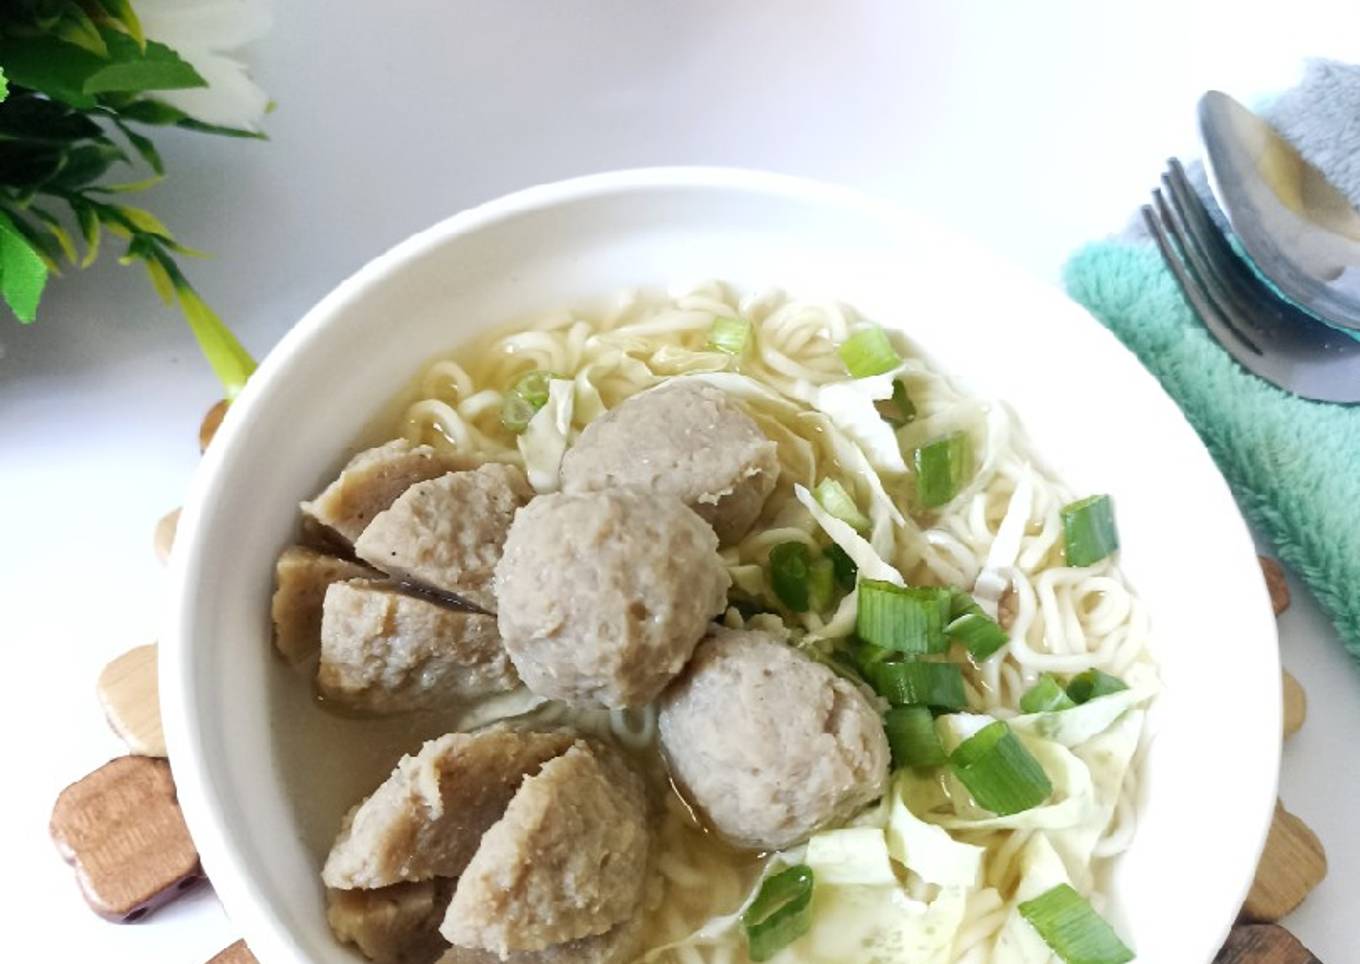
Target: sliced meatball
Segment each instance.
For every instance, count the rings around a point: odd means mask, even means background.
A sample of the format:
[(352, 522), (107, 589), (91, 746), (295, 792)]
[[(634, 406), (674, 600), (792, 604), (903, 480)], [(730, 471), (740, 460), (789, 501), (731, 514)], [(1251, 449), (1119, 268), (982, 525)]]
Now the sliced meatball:
[(466, 462), (445, 455), (426, 445), (416, 446), (405, 439), (397, 439), (383, 445), (360, 452), (346, 464), (337, 478), (313, 499), (301, 503), (303, 513), (353, 543), (376, 515), (390, 506), (394, 500), (413, 484), (440, 476), (454, 470), (468, 467)]
[(271, 602), (275, 646), (287, 661), (294, 664), (300, 663), (317, 651), (321, 635), (323, 603), (328, 587), (336, 582), (375, 574), (368, 567), (330, 556), (302, 546), (290, 546), (280, 555), (275, 568), (275, 591)]
[(845, 819), (884, 793), (889, 767), (889, 751), (881, 720), (875, 708), (855, 686), (766, 632), (715, 628), (699, 646), (685, 672), (662, 697), (659, 716), (660, 742), (678, 787), (714, 830), (736, 845), (756, 850), (779, 850), (804, 840), (822, 826)]
[(459, 880), (440, 932), (454, 945), (506, 954), (516, 951), (540, 951), (550, 946), (603, 934), (635, 913), (645, 888), (650, 840), (645, 790), (640, 777), (604, 744), (581, 741), (524, 781), (501, 819), (486, 832), (476, 853)]
[(438, 877), (434, 880), (398, 884), (370, 890), (347, 890), (327, 889), (327, 920), (337, 940), (354, 945), (369, 959), (380, 964), (429, 964), (448, 946), (438, 930), (452, 894), (454, 881)]
[(636, 914), (602, 934), (552, 945), (542, 950), (512, 952), (504, 956), (487, 950), (454, 946), (449, 948), (435, 964), (626, 964), (635, 960), (642, 945), (645, 921), (641, 914)]
[(426, 742), (417, 754), (403, 757), (387, 780), (348, 815), (324, 865), (322, 877), (327, 886), (341, 889), (376, 888), (400, 882), (459, 876), (476, 851), (484, 832), (501, 817), (524, 777), (537, 772), (545, 762), (565, 752), (575, 741), (575, 735), (567, 730), (531, 731), (498, 724), (473, 733), (454, 733)]
[(697, 379), (678, 378), (630, 398), (588, 425), (562, 459), (561, 473), (564, 492), (598, 491), (624, 485), (677, 496), (712, 526), (723, 544), (735, 541), (748, 531), (778, 481), (779, 469), (776, 446), (726, 393)]
[(332, 584), (325, 594), (318, 685), (323, 697), (352, 709), (375, 713), (391, 713), (468, 701), (516, 688), (520, 682), (502, 644), (494, 615), (454, 610), (362, 579)]
[(579, 703), (595, 701), (611, 707), (639, 706), (652, 700), (681, 669), (712, 618), (725, 608), (729, 578), (717, 551), (717, 540), (710, 528), (675, 497), (632, 490), (544, 495), (516, 515), (496, 575), (500, 630), (507, 650), (525, 684), (539, 696)]
[(459, 597), (487, 611), (496, 611), (491, 582), (513, 516), (535, 495), (522, 471), (515, 466), (491, 463), (470, 471), (456, 472), (413, 485), (374, 519), (354, 544), (358, 557), (397, 577), (423, 583)]

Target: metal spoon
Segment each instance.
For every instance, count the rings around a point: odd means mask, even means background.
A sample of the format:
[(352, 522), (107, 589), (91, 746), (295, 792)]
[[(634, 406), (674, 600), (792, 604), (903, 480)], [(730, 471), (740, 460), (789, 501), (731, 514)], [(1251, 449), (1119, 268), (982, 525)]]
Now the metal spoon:
[(1211, 189), (1246, 254), (1283, 295), (1331, 325), (1360, 331), (1360, 215), (1337, 189), (1269, 125), (1224, 92), (1210, 91), (1201, 98), (1198, 111), (1201, 134), (1206, 147)]

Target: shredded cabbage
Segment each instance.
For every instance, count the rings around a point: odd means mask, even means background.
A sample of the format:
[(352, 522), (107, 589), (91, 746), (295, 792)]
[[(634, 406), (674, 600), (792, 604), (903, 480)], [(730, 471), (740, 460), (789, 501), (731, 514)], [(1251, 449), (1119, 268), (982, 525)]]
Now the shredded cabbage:
[(997, 935), (990, 960), (994, 964), (1049, 964), (1053, 959), (1053, 952), (1038, 933), (1019, 913), (1018, 904), (1032, 899), (1061, 884), (1071, 884), (1063, 861), (1044, 833), (1035, 833), (1019, 855), (1020, 879), (1016, 892), (1010, 903), (1007, 917)]
[(1060, 711), (1049, 711), (1019, 716), (1007, 721), (1012, 729), (1027, 736), (1056, 742), (1070, 748), (1082, 744), (1108, 729), (1125, 711), (1148, 700), (1157, 692), (1158, 686), (1155, 674), (1149, 666), (1134, 666), (1124, 679), (1129, 688), (1090, 700), (1083, 704)]
[(905, 774), (900, 774), (895, 779), (890, 793), (889, 812), (886, 834), (889, 853), (897, 861), (917, 874), (928, 883), (971, 888), (977, 885), (986, 848), (957, 842), (942, 828), (923, 821), (913, 813), (907, 804)]
[(543, 407), (536, 412), (517, 441), (529, 482), (538, 494), (554, 492), (560, 487), (560, 469), (562, 459), (567, 447), (571, 427), (576, 386), (572, 380), (552, 379), (549, 383), (549, 397)]
[(818, 503), (810, 491), (803, 485), (795, 485), (795, 496), (808, 510), (818, 524), (835, 543), (846, 552), (855, 563), (861, 576), (872, 579), (887, 581), (904, 587), (905, 581), (897, 569), (882, 559), (872, 546), (854, 531), (851, 526), (831, 515)]
[(900, 376), (901, 367), (881, 375), (831, 383), (817, 387), (810, 386), (805, 390), (806, 400), (830, 419), (832, 423), (861, 448), (873, 468), (881, 472), (897, 475), (905, 474), (907, 469), (895, 430), (883, 419), (874, 402), (891, 398), (894, 379)]

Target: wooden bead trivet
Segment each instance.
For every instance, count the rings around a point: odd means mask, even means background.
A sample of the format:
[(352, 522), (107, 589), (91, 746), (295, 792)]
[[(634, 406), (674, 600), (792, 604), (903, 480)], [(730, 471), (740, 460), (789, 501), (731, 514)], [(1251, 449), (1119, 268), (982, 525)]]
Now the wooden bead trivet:
[(1258, 559), (1270, 597), (1274, 611), (1277, 616), (1284, 612), (1289, 606), (1291, 601), (1290, 590), (1282, 565), (1276, 560), (1270, 557), (1258, 555)]
[(1297, 817), (1290, 813), (1277, 801), (1276, 810), (1256, 876), (1241, 913), (1241, 920), (1253, 922), (1275, 922), (1295, 909), (1326, 875), (1327, 861), (1325, 852), (1316, 835)]
[(96, 691), (110, 726), (126, 743), (133, 754), (154, 757), (167, 756), (158, 704), (157, 649), (155, 643), (133, 649), (109, 663), (101, 673), (97, 683)]
[(1283, 689), (1283, 733), (1285, 737), (1291, 736), (1300, 730), (1306, 720), (1307, 710), (1307, 700), (1305, 691), (1296, 678), (1286, 670), (1282, 676)]
[(1233, 928), (1227, 941), (1212, 964), (1321, 964), (1320, 960), (1307, 949), (1289, 932), (1280, 926), (1272, 924), (1242, 924)]
[(175, 788), (167, 761), (139, 756), (118, 757), (61, 792), (52, 811), (50, 833), (60, 853), (74, 868), (85, 899), (99, 915), (115, 922), (134, 922), (202, 879), (199, 860), (176, 799)]
[(153, 536), (153, 543), (156, 555), (160, 562), (164, 564), (168, 561), (173, 545), (181, 512), (181, 508), (176, 508), (161, 518), (156, 524)]
[(206, 964), (258, 964), (257, 960), (243, 940), (238, 940), (212, 957)]
[(230, 403), (227, 399), (222, 399), (213, 405), (204, 416), (199, 428), (198, 437), (200, 452), (205, 452), (219, 428), (225, 416)]

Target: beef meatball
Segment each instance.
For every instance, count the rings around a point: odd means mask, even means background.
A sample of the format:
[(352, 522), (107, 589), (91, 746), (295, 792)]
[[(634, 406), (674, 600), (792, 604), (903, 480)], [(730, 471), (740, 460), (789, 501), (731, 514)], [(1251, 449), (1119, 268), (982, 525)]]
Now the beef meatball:
[(624, 485), (677, 496), (712, 526), (723, 544), (735, 541), (751, 527), (780, 475), (776, 446), (735, 402), (720, 390), (697, 379), (679, 378), (628, 399), (587, 426), (562, 460), (561, 475), (564, 492), (598, 491)]
[(540, 496), (515, 515), (495, 577), (499, 626), (505, 648), (525, 684), (537, 695), (577, 703), (597, 702), (614, 708), (643, 705), (653, 700), (684, 665), (712, 619), (725, 608), (729, 578), (717, 551), (717, 539), (708, 525), (674, 496), (631, 490)]
[(880, 717), (868, 699), (852, 684), (768, 633), (715, 627), (698, 647), (684, 674), (662, 696), (659, 718), (660, 742), (678, 787), (712, 827), (735, 845), (756, 850), (779, 850), (800, 842), (826, 824), (842, 821), (884, 792), (889, 770), (889, 750)]

